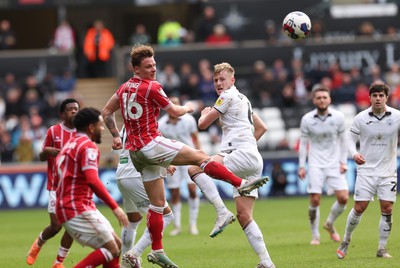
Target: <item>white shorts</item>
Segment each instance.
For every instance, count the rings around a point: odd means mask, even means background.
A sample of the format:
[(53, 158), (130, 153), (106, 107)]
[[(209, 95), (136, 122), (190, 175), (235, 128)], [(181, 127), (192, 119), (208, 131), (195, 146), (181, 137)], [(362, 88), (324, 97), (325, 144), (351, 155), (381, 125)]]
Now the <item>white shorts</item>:
[(396, 202), (397, 186), (397, 177), (393, 176), (394, 177), (377, 177), (361, 175), (357, 175), (356, 179), (354, 195), (354, 201), (373, 201), (375, 193), (379, 200), (389, 201), (392, 202)]
[(127, 213), (138, 212), (143, 215), (147, 213), (150, 203), (143, 184), (141, 178), (123, 178), (116, 181), (119, 189), (121, 193), (123, 201), (123, 205)]
[[(244, 149), (236, 149), (229, 153), (221, 153), (218, 155), (224, 156), (223, 163), (227, 168), (237, 176), (243, 179), (258, 178), (261, 176), (263, 167), (263, 161), (262, 157), (259, 152), (252, 151), (242, 148)], [(256, 189), (251, 192), (248, 196), (258, 198), (258, 190)], [(236, 187), (233, 187), (233, 198), (239, 197), (240, 195), (238, 192)]]
[(326, 186), (326, 190), (328, 194), (332, 194), (336, 191), (343, 190), (348, 190), (348, 183), (345, 174), (340, 173), (340, 168), (325, 168), (309, 167), (308, 172), (308, 179), (309, 179), (307, 187), (307, 192), (309, 193), (322, 194), (324, 185)]
[(65, 229), (77, 242), (83, 246), (89, 246), (95, 249), (102, 247), (106, 243), (114, 239), (113, 234), (114, 231), (109, 221), (97, 210), (93, 211), (87, 211), (71, 219), (63, 224), (63, 226)]
[(57, 213), (55, 212), (56, 200), (56, 191), (49, 191), (48, 206), (48, 212), (52, 214), (53, 214)]
[(155, 180), (166, 176), (166, 169), (182, 148), (185, 144), (181, 142), (173, 140), (160, 136), (158, 136), (139, 151), (130, 151), (131, 160), (135, 167), (141, 174), (144, 182), (149, 181)]
[(173, 175), (171, 175), (167, 174), (166, 179), (167, 187), (170, 189), (176, 189), (180, 188), (181, 182), (181, 180), (185, 180), (187, 184), (194, 184), (194, 183), (191, 179), (188, 173), (188, 170), (189, 166), (176, 166), (176, 170)]

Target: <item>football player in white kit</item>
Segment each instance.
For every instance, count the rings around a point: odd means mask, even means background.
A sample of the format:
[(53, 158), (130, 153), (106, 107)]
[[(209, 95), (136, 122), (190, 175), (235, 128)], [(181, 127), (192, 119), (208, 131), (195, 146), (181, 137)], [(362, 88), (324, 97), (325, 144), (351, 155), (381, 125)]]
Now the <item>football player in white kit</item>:
[[(354, 197), (355, 202), (353, 207), (349, 213), (346, 224), (345, 235), (341, 244), (337, 250), (337, 258), (342, 259), (346, 256), (349, 244), (354, 230), (358, 225), (365, 210), (367, 209), (369, 202), (374, 200), (375, 193), (380, 203), (381, 216), (379, 224), (379, 243), (376, 257), (389, 258), (393, 257), (387, 251), (386, 247), (392, 225), (392, 212), (393, 204), (396, 200), (397, 188), (397, 160), (398, 134), (400, 126), (400, 111), (386, 105), (389, 94), (389, 87), (381, 81), (371, 83), (369, 91), (371, 106), (358, 114), (355, 118), (351, 127), (348, 141), (350, 154), (357, 165), (357, 173)], [(356, 144), (358, 140), (360, 143), (359, 151), (357, 151)]]
[[(200, 200), (197, 194), (197, 188), (195, 183), (190, 178), (188, 171), (189, 166), (176, 166), (176, 170), (172, 175), (167, 173), (166, 180), (167, 186), (171, 195), (169, 204), (170, 203), (174, 216), (174, 228), (170, 233), (171, 236), (175, 236), (181, 234), (181, 206), (182, 208), (180, 189), (182, 179), (186, 182), (189, 192), (188, 200), (189, 210), (189, 232), (193, 235), (198, 235), (197, 220), (198, 217)], [(190, 113), (180, 117), (176, 117), (168, 114), (166, 114), (158, 120), (159, 125), (159, 129), (164, 136), (171, 139), (180, 141), (196, 149), (200, 150), (201, 148), (198, 133), (198, 129), (196, 120)], [(178, 97), (170, 97), (171, 102), (177, 105), (181, 105)]]
[[(213, 156), (214, 161), (222, 163), (231, 171), (236, 175), (244, 179), (260, 177), (263, 169), (263, 160), (257, 148), (257, 140), (266, 132), (267, 128), (260, 118), (252, 112), (252, 106), (247, 97), (239, 92), (235, 85), (234, 68), (228, 63), (221, 63), (214, 66), (214, 86), (219, 97), (216, 101), (214, 107), (207, 107), (202, 110), (198, 123), (199, 129), (205, 129), (211, 125), (215, 120), (219, 119), (221, 124), (222, 131), (221, 150), (220, 154)], [(257, 224), (253, 218), (253, 209), (255, 200), (258, 196), (258, 190), (254, 190), (247, 196), (242, 196), (233, 188), (233, 196), (235, 200), (238, 220), (253, 249), (260, 259), (257, 268), (271, 268), (275, 267), (270, 257), (265, 244), (262, 233)], [(212, 179), (205, 174), (202, 170), (195, 166), (191, 166), (188, 171), (193, 181), (195, 181), (206, 197), (214, 206), (218, 215), (215, 226), (210, 235), (214, 237), (223, 231), (224, 228), (235, 220), (235, 216), (225, 206)]]
[(338, 216), (344, 211), (348, 200), (348, 185), (345, 175), (347, 168), (347, 150), (345, 132), (345, 123), (343, 113), (329, 107), (331, 103), (330, 89), (318, 84), (313, 87), (312, 94), (313, 103), (316, 108), (303, 116), (300, 124), (301, 132), (299, 151), (299, 164), (298, 175), (301, 180), (305, 179), (306, 175), (306, 160), (308, 155), (308, 180), (307, 190), (310, 199), (309, 214), (310, 225), (312, 233), (311, 245), (320, 245), (320, 239), (319, 225), (320, 217), (320, 202), (324, 184), (328, 194), (335, 193), (337, 199), (332, 206), (329, 214), (323, 226), (329, 233), (332, 240), (336, 242), (340, 242), (340, 237), (333, 225)]
[[(123, 226), (121, 233), (121, 240), (122, 244), (121, 249), (121, 268), (137, 268), (141, 267), (141, 259), (140, 257), (145, 249), (151, 245), (151, 237), (146, 227), (143, 234), (133, 248), (137, 229), (142, 219), (143, 215), (147, 214), (150, 203), (144, 187), (141, 175), (135, 168), (130, 158), (129, 151), (124, 149), (112, 151), (120, 156), (116, 172), (116, 182), (122, 196), (124, 209), (128, 217), (129, 223), (128, 227)], [(164, 209), (163, 221), (164, 219), (164, 229), (173, 221), (174, 216), (169, 206)], [(124, 126), (120, 129), (120, 134), (123, 146), (125, 149), (126, 135), (126, 131)], [(130, 251), (130, 255), (125, 253)], [(171, 172), (174, 170), (168, 170)]]

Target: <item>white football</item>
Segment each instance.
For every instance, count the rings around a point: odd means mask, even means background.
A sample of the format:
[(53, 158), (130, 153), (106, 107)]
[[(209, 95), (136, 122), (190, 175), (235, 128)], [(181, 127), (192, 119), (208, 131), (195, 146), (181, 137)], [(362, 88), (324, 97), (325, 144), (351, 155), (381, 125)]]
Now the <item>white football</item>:
[(285, 34), (292, 39), (298, 40), (303, 39), (309, 35), (311, 28), (311, 21), (309, 17), (304, 13), (299, 11), (294, 11), (290, 13), (284, 18), (282, 25), (282, 28)]

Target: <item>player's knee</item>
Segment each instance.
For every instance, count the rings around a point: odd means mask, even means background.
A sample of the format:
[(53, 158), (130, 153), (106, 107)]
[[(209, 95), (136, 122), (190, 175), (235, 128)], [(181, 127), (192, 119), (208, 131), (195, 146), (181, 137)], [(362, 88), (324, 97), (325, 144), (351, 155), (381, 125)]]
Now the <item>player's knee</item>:
[(243, 212), (238, 212), (236, 216), (241, 226), (244, 227), (248, 225), (248, 224), (252, 219), (251, 215), (249, 213)]
[(51, 222), (50, 226), (54, 233), (56, 233), (60, 232), (61, 228), (62, 230), (62, 225), (61, 225), (57, 222)]
[(194, 180), (198, 174), (203, 173), (203, 171), (200, 167), (196, 166), (190, 166), (188, 169), (188, 173), (190, 177), (192, 180), (193, 182)]
[(341, 205), (346, 205), (348, 201), (348, 196), (342, 196), (338, 198), (338, 203)]

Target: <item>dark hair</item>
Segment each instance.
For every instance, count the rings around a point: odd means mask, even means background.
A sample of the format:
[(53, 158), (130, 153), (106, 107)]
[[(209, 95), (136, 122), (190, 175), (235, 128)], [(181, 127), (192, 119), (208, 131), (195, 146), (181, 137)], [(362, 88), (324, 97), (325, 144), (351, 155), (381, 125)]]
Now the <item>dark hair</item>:
[(148, 44), (138, 44), (133, 46), (130, 55), (131, 53), (131, 63), (133, 67), (135, 66), (139, 66), (143, 59), (151, 57), (155, 56), (154, 55), (154, 51), (152, 47)]
[(63, 100), (60, 105), (59, 110), (60, 113), (63, 113), (65, 111), (66, 107), (67, 104), (72, 103), (77, 103), (79, 108), (79, 106), (80, 106), (78, 101), (76, 99), (70, 98), (66, 98), (68, 99)]
[(95, 108), (90, 107), (86, 107), (78, 111), (74, 117), (72, 121), (73, 124), (77, 130), (78, 131), (86, 131), (86, 128), (91, 124), (99, 122), (99, 117), (101, 114), (101, 112)]
[(380, 92), (384, 92), (387, 97), (389, 94), (389, 86), (383, 82), (381, 81), (376, 81), (371, 84), (369, 90), (369, 96), (370, 96), (374, 93)]

